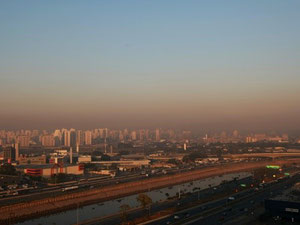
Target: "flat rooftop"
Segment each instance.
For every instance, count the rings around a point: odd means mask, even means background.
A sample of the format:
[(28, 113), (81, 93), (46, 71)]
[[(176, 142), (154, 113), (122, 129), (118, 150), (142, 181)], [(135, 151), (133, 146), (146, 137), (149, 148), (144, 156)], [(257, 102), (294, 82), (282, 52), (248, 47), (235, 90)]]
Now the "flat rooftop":
[[(29, 165), (17, 165), (16, 168), (19, 169), (44, 169), (51, 168), (55, 165), (51, 164), (48, 164), (36, 165), (27, 164)], [(78, 164), (64, 164), (63, 167), (74, 166), (78, 166)]]
[(271, 198), (271, 200), (283, 201), (298, 202), (300, 203), (300, 183), (296, 183), (294, 186), (288, 189), (284, 190), (282, 194)]

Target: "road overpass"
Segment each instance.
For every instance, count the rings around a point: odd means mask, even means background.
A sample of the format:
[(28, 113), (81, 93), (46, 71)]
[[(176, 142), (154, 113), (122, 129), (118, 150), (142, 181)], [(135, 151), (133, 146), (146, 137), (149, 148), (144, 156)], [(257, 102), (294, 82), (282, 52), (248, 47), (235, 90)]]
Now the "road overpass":
[(226, 158), (230, 158), (234, 159), (241, 158), (273, 158), (271, 159), (280, 158), (296, 158), (300, 157), (300, 153), (247, 153), (245, 154), (232, 154), (224, 156)]
[(108, 165), (110, 165), (115, 164), (123, 166), (148, 166), (150, 164), (150, 160), (122, 160), (120, 161), (94, 161), (90, 162), (93, 164)]

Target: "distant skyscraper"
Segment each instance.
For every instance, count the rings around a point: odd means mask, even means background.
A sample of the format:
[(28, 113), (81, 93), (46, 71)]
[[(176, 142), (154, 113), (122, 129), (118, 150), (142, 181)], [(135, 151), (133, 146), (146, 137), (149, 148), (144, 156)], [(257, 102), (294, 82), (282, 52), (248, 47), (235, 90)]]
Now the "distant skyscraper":
[(233, 136), (234, 138), (238, 138), (239, 136), (239, 132), (236, 130), (233, 131)]
[(72, 128), (71, 130), (70, 128), (70, 146), (75, 147), (76, 145), (76, 130)]
[(32, 136), (35, 137), (35, 136), (39, 136), (39, 130), (33, 130), (32, 132)]
[(76, 135), (76, 145), (83, 145), (85, 141), (84, 138), (84, 134), (81, 130), (77, 130)]
[(144, 140), (144, 132), (145, 134), (144, 130), (139, 130), (139, 140), (142, 140), (140, 141)]
[(145, 132), (145, 137), (147, 141), (149, 138), (149, 131), (148, 128)]
[(73, 129), (68, 130), (64, 129), (63, 135), (64, 137), (63, 136), (64, 140), (64, 145), (70, 147), (70, 146), (75, 147), (76, 145), (76, 130), (72, 128)]
[(30, 138), (29, 136), (21, 135), (17, 137), (17, 143), (19, 143), (21, 147), (27, 147), (29, 146)]
[(99, 134), (100, 138), (104, 138), (104, 129), (99, 129)]
[(51, 147), (55, 146), (55, 140), (53, 135), (43, 135), (41, 139), (42, 146), (47, 146)]
[(137, 140), (137, 135), (136, 131), (132, 131), (131, 134), (131, 138), (133, 141)]
[(63, 137), (64, 135), (64, 146), (71, 146), (71, 132), (67, 130), (64, 130)]
[(16, 159), (16, 152), (14, 147), (8, 146), (10, 147), (5, 147), (3, 150), (3, 156), (4, 160), (9, 162), (17, 160)]
[(155, 139), (156, 141), (160, 141), (160, 130), (158, 129), (156, 129), (155, 135)]
[(15, 159), (18, 160), (19, 158), (19, 145), (17, 142), (15, 145), (14, 143), (15, 153)]
[(119, 134), (119, 141), (124, 141), (124, 136), (122, 131), (120, 129)]
[(53, 136), (54, 136), (55, 146), (60, 146), (62, 143), (62, 137), (63, 135), (61, 131), (57, 129), (57, 130), (54, 131)]
[(85, 131), (85, 145), (91, 145), (92, 143), (92, 132), (90, 131)]

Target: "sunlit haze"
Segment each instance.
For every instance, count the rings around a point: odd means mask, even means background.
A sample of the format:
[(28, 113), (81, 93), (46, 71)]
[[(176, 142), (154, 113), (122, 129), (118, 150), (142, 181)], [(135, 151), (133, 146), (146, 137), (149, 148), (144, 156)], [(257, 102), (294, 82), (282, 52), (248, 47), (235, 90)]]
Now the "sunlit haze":
[(299, 128), (300, 64), (300, 1), (246, 1), (205, 1), (105, 1), (28, 1), (1, 1), (0, 6), (0, 126), (7, 129), (26, 128), (43, 128), (72, 127), (86, 129), (97, 127), (129, 128), (150, 127), (167, 127), (200, 130), (206, 129), (275, 130), (291, 131)]

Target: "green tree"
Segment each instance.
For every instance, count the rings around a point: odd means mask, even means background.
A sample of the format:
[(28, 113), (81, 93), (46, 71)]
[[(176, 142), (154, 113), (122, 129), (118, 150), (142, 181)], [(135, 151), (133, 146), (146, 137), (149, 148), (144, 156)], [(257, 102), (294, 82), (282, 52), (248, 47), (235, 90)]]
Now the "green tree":
[(145, 209), (147, 206), (149, 211), (149, 215), (150, 217), (150, 212), (152, 201), (152, 200), (148, 195), (144, 194), (139, 194), (137, 198), (137, 201), (140, 202), (141, 206)]
[(189, 162), (193, 162), (198, 158), (207, 158), (207, 154), (203, 152), (193, 152), (189, 154), (184, 156), (182, 160), (182, 161), (187, 163)]
[(137, 200), (141, 205), (143, 208), (144, 208), (149, 205), (152, 204), (152, 200), (148, 195), (144, 194), (139, 194), (137, 198)]

